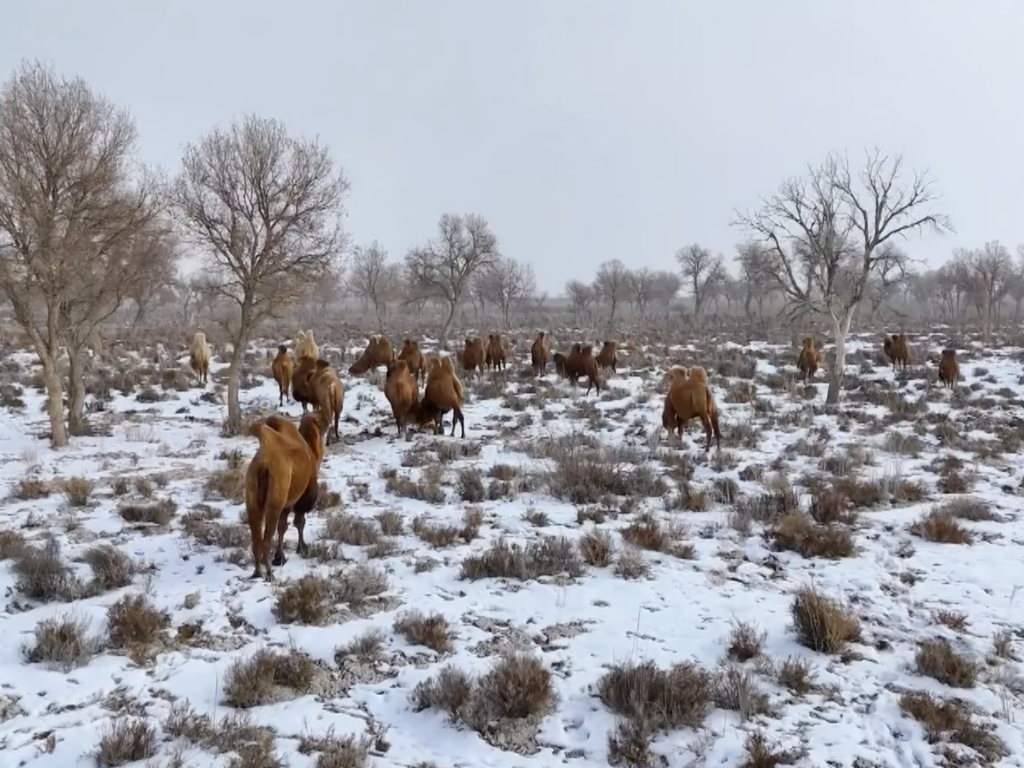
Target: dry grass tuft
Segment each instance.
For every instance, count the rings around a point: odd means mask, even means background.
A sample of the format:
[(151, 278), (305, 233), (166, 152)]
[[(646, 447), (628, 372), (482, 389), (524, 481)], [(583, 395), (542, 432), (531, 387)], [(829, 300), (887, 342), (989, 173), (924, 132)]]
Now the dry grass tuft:
[(635, 547), (625, 547), (619, 551), (615, 558), (614, 573), (621, 578), (628, 580), (636, 580), (649, 577), (651, 570), (641, 550)]
[(947, 511), (940, 508), (932, 510), (909, 526), (909, 531), (914, 535), (931, 542), (940, 543), (969, 545), (973, 543), (974, 535)]
[(226, 715), (215, 724), (208, 715), (197, 713), (188, 703), (174, 703), (167, 720), (163, 724), (163, 731), (170, 737), (184, 740), (214, 753), (235, 753), (228, 762), (229, 768), (285, 768), (285, 763), (275, 750), (274, 732), (271, 728), (253, 723), (246, 712), (234, 712)]
[(374, 743), (374, 738), (366, 734), (358, 736), (354, 735), (338, 736), (329, 730), (325, 735), (316, 737), (304, 734), (299, 740), (298, 752), (303, 755), (317, 754), (315, 768), (370, 768), (369, 752)]
[(762, 655), (765, 641), (767, 637), (767, 631), (761, 630), (754, 624), (746, 622), (735, 622), (730, 631), (727, 654), (730, 659), (740, 662), (745, 662), (758, 657)]
[(592, 446), (579, 439), (557, 441), (548, 447), (546, 455), (555, 465), (547, 479), (551, 494), (556, 498), (575, 504), (601, 503), (612, 497), (639, 498), (664, 496), (668, 491), (667, 483), (650, 467), (646, 457), (632, 449)]
[(396, 618), (393, 627), (411, 643), (426, 646), (439, 653), (446, 653), (453, 650), (453, 640), (455, 636), (451, 626), (443, 614), (437, 612), (425, 617), (421, 612), (414, 610), (402, 614)]
[(769, 535), (776, 549), (796, 552), (805, 558), (820, 557), (831, 559), (839, 559), (856, 555), (856, 548), (852, 534), (849, 529), (841, 525), (821, 525), (801, 512), (790, 512), (778, 519), (769, 531)]
[(50, 537), (42, 547), (26, 547), (16, 554), (10, 569), (15, 576), (15, 588), (28, 598), (44, 602), (62, 600), (67, 601), (76, 599), (84, 594), (85, 587), (62, 558), (59, 543), (56, 538)]
[(535, 718), (547, 713), (555, 702), (555, 695), (550, 672), (540, 659), (525, 653), (510, 653), (502, 656), (488, 673), (476, 679), (450, 665), (441, 670), (437, 675), (422, 682), (414, 690), (412, 696), (414, 706), (417, 710), (434, 709), (447, 713), (453, 722), (462, 722), (485, 737), (494, 731), (495, 727), (503, 721)]
[(330, 539), (341, 543), (356, 546), (365, 546), (375, 544), (378, 540), (380, 533), (376, 525), (371, 522), (347, 513), (334, 513), (327, 516), (325, 523), (325, 536)]
[(382, 532), (385, 536), (394, 537), (402, 535), (404, 527), (404, 519), (400, 512), (392, 510), (381, 511), (376, 517), (381, 527)]
[(157, 743), (157, 736), (155, 727), (150, 721), (139, 718), (118, 718), (111, 721), (103, 730), (99, 744), (92, 754), (98, 768), (110, 768), (148, 759), (156, 755)]
[(24, 535), (15, 530), (0, 530), (0, 560), (14, 559), (22, 556), (28, 548), (28, 542)]
[(809, 661), (803, 658), (795, 656), (790, 656), (777, 664), (775, 668), (775, 678), (779, 684), (797, 695), (805, 695), (815, 688), (815, 673)]
[(797, 639), (803, 645), (816, 651), (829, 654), (840, 654), (849, 642), (856, 642), (861, 638), (860, 622), (850, 609), (838, 601), (822, 593), (815, 588), (809, 586), (799, 589), (790, 610)]
[(489, 549), (478, 555), (469, 556), (462, 562), (460, 578), (471, 580), (486, 578), (503, 578), (523, 581), (562, 574), (575, 578), (584, 573), (584, 566), (572, 541), (564, 537), (541, 537), (524, 545), (510, 544), (503, 538), (498, 539)]
[[(238, 659), (227, 670), (224, 683), (225, 703), (235, 708), (244, 709), (267, 704), (286, 698), (303, 695), (311, 691), (318, 668), (315, 662), (308, 656), (296, 650), (282, 651), (263, 648), (247, 659)], [(280, 688), (290, 689), (294, 693), (288, 697), (281, 697)]]
[(899, 704), (902, 711), (922, 724), (926, 737), (931, 744), (944, 744), (953, 743), (965, 746), (972, 750), (986, 763), (992, 764), (1007, 756), (1009, 752), (1000, 738), (990, 729), (976, 723), (966, 705), (959, 701), (939, 699), (926, 692), (909, 692), (900, 697)]
[(388, 636), (380, 629), (371, 629), (356, 638), (348, 644), (335, 649), (335, 661), (340, 665), (342, 660), (347, 657), (353, 657), (365, 662), (375, 662), (383, 658), (384, 648)]
[(598, 697), (610, 711), (633, 722), (643, 734), (650, 736), (660, 731), (700, 727), (714, 698), (714, 677), (698, 665), (690, 663), (678, 664), (667, 670), (658, 667), (652, 662), (646, 661), (638, 664), (627, 663), (613, 666), (597, 683)]
[(144, 594), (134, 594), (124, 596), (108, 608), (107, 614), (108, 634), (108, 643), (112, 648), (138, 651), (152, 647), (160, 639), (163, 632), (170, 624), (170, 617), (167, 612), (158, 610)]
[(979, 522), (999, 520), (1000, 518), (992, 512), (988, 502), (970, 497), (963, 497), (948, 500), (938, 506), (935, 511), (945, 513), (954, 518), (975, 522)]
[(95, 486), (92, 481), (81, 477), (73, 477), (67, 479), (62, 482), (62, 489), (66, 500), (71, 507), (80, 508), (88, 506), (92, 496)]
[(931, 677), (951, 687), (962, 688), (974, 688), (979, 670), (979, 664), (957, 652), (947, 640), (943, 639), (927, 640), (920, 642), (915, 657), (916, 668), (919, 674)]
[(620, 531), (624, 542), (639, 548), (679, 556), (689, 560), (692, 556), (692, 548), (679, 542), (685, 530), (682, 526), (676, 525), (665, 526), (650, 513), (643, 513)]
[(1009, 630), (1001, 630), (996, 632), (993, 638), (993, 652), (997, 658), (1019, 661), (1019, 657), (1015, 649), (1015, 638), (1014, 633)]
[(803, 752), (796, 750), (781, 750), (769, 743), (767, 738), (761, 730), (749, 734), (744, 744), (746, 756), (739, 768), (775, 768), (781, 765), (795, 765), (803, 756)]
[(177, 510), (177, 504), (169, 499), (166, 499), (147, 504), (126, 504), (119, 507), (118, 511), (123, 520), (129, 523), (163, 526), (169, 525)]
[(738, 713), (742, 721), (746, 721), (757, 715), (769, 714), (771, 708), (768, 695), (762, 691), (756, 679), (749, 670), (737, 665), (725, 665), (715, 676), (713, 690), (713, 700), (719, 708)]
[(965, 630), (969, 622), (967, 615), (961, 612), (956, 611), (940, 610), (933, 615), (935, 621), (956, 631), (961, 632)]
[(31, 663), (44, 663), (66, 673), (77, 667), (84, 666), (97, 654), (100, 645), (97, 639), (88, 636), (89, 625), (87, 621), (70, 615), (63, 615), (38, 622), (34, 632), (34, 643), (23, 645), (22, 650), (24, 658)]
[(28, 476), (20, 479), (15, 485), (12, 490), (12, 496), (19, 500), (25, 501), (36, 500), (47, 497), (51, 494), (52, 490), (50, 484), (39, 478)]
[(615, 550), (613, 539), (607, 531), (594, 529), (580, 536), (579, 547), (582, 558), (586, 564), (596, 567), (606, 567), (611, 564)]
[(314, 574), (307, 574), (293, 581), (287, 582), (278, 589), (272, 612), (278, 622), (284, 624), (320, 625), (325, 623), (332, 613), (332, 586), (328, 579)]
[(118, 589), (130, 585), (139, 568), (137, 563), (130, 557), (119, 550), (108, 544), (101, 544), (91, 548), (84, 553), (82, 559), (91, 569), (93, 576), (90, 586), (89, 592), (93, 594)]
[(244, 488), (246, 467), (239, 464), (235, 464), (225, 469), (217, 470), (210, 474), (204, 486), (206, 498), (220, 498), (236, 503), (244, 502), (245, 489)]

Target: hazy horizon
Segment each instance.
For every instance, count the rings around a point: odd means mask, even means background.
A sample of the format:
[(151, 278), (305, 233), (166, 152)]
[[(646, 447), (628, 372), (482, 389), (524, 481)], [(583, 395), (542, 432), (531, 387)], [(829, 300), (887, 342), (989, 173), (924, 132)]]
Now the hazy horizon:
[(975, 248), (996, 239), (1012, 248), (1024, 241), (1018, 173), (1024, 156), (1011, 103), (1015, 73), (1024, 69), (1015, 34), (1024, 28), (1024, 6), (1000, 0), (976, 7), (945, 1), (906, 0), (894, 6), (871, 0), (849, 9), (804, 1), (699, 4), (653, 0), (640, 5), (605, 0), (484, 4), (459, 1), (358, 3), (183, 2), (154, 6), (107, 0), (86, 5), (60, 0), (44, 5), (20, 3), (8, 9), (0, 36), (0, 60), (5, 78), (22, 58), (41, 58), (131, 109), (139, 125), (141, 158), (175, 174), (185, 144), (247, 112), (276, 117), (295, 134), (321, 137), (350, 177), (346, 222), (355, 244), (378, 240), (395, 260), (434, 234), (440, 214), (478, 212), (490, 221), (505, 255), (533, 265), (540, 290), (559, 295), (568, 279), (591, 280), (600, 262), (617, 257), (632, 268), (675, 269), (674, 251), (694, 241), (731, 259), (742, 234), (728, 225), (735, 208), (752, 208), (783, 181), (837, 149), (859, 162), (866, 145), (904, 153), (910, 168), (929, 168), (956, 233), (905, 243), (909, 254), (936, 267), (957, 247)]

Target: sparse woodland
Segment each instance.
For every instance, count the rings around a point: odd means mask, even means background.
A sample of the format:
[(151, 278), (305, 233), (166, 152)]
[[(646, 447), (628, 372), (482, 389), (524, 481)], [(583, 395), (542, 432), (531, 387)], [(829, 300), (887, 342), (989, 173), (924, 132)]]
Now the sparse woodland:
[[(0, 578), (9, 642), (0, 657), (0, 743), (13, 764), (359, 768), (493, 766), (832, 765), (1003, 765), (1024, 752), (1023, 622), (1013, 600), (1024, 577), (1020, 507), (1024, 429), (1024, 253), (992, 240), (930, 269), (917, 255), (920, 234), (954, 231), (938, 180), (879, 149), (827, 156), (724, 218), (737, 232), (733, 255), (683, 243), (671, 269), (628, 268), (621, 259), (594, 265), (553, 296), (540, 290), (528, 254), (508, 254), (483, 213), (438, 211), (437, 229), (399, 255), (342, 227), (350, 194), (343, 147), (327, 147), (270, 118), (240, 115), (192, 140), (176, 169), (144, 168), (131, 115), (87, 83), (27, 61), (0, 88), (0, 432), (5, 490), (0, 505)], [(265, 578), (249, 578), (265, 551)], [(185, 256), (201, 268), (182, 277)]]

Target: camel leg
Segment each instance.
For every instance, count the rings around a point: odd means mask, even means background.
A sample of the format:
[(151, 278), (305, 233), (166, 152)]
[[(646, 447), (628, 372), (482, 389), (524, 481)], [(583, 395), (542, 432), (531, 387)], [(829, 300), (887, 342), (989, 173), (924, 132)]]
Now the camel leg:
[(250, 529), (252, 544), (252, 550), (255, 567), (251, 578), (257, 579), (262, 576), (261, 564), (262, 566), (262, 555), (261, 548), (263, 531), (261, 523), (257, 521), (250, 521)]
[(281, 512), (276, 515), (270, 515), (265, 521), (261, 546), (261, 556), (265, 570), (264, 577), (267, 582), (272, 582), (273, 578), (271, 558), (271, 550), (280, 520)]
[(461, 438), (465, 439), (465, 427), (463, 414), (460, 408), (457, 405), (453, 410), (453, 426), (451, 435), (454, 436), (456, 419), (458, 420), (461, 430)]
[(288, 527), (288, 516), (289, 510), (284, 510), (279, 519), (277, 527), (277, 543), (274, 555), (272, 561), (272, 565), (276, 567), (283, 566), (287, 559), (284, 553), (283, 541)]
[(304, 538), (305, 514), (296, 510), (294, 523), (298, 534), (298, 541), (296, 550), (297, 554), (304, 556), (308, 554), (308, 546)]
[(705, 450), (706, 452), (710, 450), (713, 431), (710, 418), (706, 412), (705, 412), (700, 415), (701, 422), (704, 428), (706, 436), (706, 441)]

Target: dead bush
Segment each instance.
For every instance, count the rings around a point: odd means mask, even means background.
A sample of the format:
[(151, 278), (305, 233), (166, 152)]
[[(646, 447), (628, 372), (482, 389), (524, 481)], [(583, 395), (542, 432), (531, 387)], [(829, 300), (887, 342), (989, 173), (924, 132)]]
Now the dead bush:
[(349, 604), (350, 608), (356, 608), (371, 598), (379, 596), (388, 591), (390, 585), (386, 572), (377, 567), (364, 564), (356, 564), (342, 571), (332, 573), (329, 578), (332, 586), (332, 593), (336, 602)]
[(90, 480), (80, 477), (72, 477), (63, 481), (62, 485), (65, 498), (71, 507), (80, 508), (88, 506), (94, 490), (94, 483)]
[(615, 558), (614, 573), (623, 579), (632, 580), (647, 578), (650, 574), (650, 567), (640, 549), (635, 547), (625, 547), (618, 552)]
[(937, 511), (945, 513), (954, 518), (975, 522), (982, 522), (1001, 519), (992, 512), (989, 503), (981, 499), (969, 497), (962, 497), (947, 500), (937, 507)]
[(940, 543), (970, 545), (974, 540), (974, 535), (946, 510), (939, 508), (930, 511), (909, 526), (909, 531), (914, 535), (931, 542)]
[(177, 510), (177, 504), (168, 498), (153, 503), (145, 504), (126, 504), (119, 507), (118, 511), (123, 520), (129, 523), (165, 526), (169, 525)]
[(817, 557), (836, 559), (855, 556), (856, 550), (853, 536), (847, 527), (836, 525), (820, 525), (801, 512), (792, 512), (778, 519), (769, 532), (770, 538), (777, 549), (795, 552), (806, 558)]
[(89, 623), (83, 619), (67, 614), (43, 620), (35, 627), (33, 642), (22, 647), (23, 656), (29, 663), (44, 663), (66, 673), (77, 667), (87, 664), (97, 653), (100, 645), (97, 639), (90, 637), (88, 633)]
[(249, 658), (236, 660), (228, 669), (224, 681), (225, 704), (236, 708), (246, 709), (271, 703), (280, 699), (279, 688), (291, 689), (293, 697), (304, 695), (311, 691), (318, 668), (315, 662), (308, 656), (294, 649), (286, 651), (265, 648), (259, 650)]
[(51, 536), (42, 547), (31, 546), (23, 549), (13, 561), (11, 569), (15, 577), (15, 588), (26, 597), (43, 602), (50, 602), (58, 600), (73, 600), (83, 595), (85, 587), (64, 561), (61, 555), (59, 542)]
[(941, 610), (932, 614), (935, 621), (956, 631), (964, 631), (969, 623), (967, 615), (961, 612), (955, 611)]
[(736, 505), (737, 514), (749, 520), (764, 523), (769, 523), (789, 513), (799, 511), (799, 499), (796, 493), (790, 488), (783, 488), (755, 496), (740, 498)]
[(284, 624), (320, 625), (325, 623), (332, 613), (332, 586), (329, 580), (315, 574), (307, 574), (278, 588), (272, 612), (278, 622)]
[(595, 529), (582, 535), (579, 542), (579, 547), (583, 561), (589, 565), (597, 567), (605, 567), (611, 564), (615, 548), (612, 537), (606, 531)]
[(776, 768), (781, 765), (795, 765), (803, 756), (804, 752), (800, 750), (782, 750), (770, 744), (763, 731), (756, 731), (748, 735), (745, 741), (744, 746), (746, 757), (739, 768)]
[(809, 661), (797, 656), (790, 656), (778, 663), (775, 668), (775, 677), (778, 683), (795, 694), (806, 695), (814, 688), (815, 673)]
[(415, 481), (408, 475), (402, 475), (392, 471), (386, 471), (386, 477), (385, 488), (387, 492), (400, 497), (414, 499), (435, 504), (443, 504), (446, 497), (445, 492), (440, 483), (443, 474), (439, 471), (423, 473), (422, 479)]
[(679, 546), (678, 541), (682, 534), (682, 529), (678, 527), (665, 526), (652, 515), (645, 512), (620, 531), (623, 540), (632, 545), (644, 549), (670, 554)]
[(133, 650), (152, 647), (161, 637), (162, 633), (170, 625), (170, 617), (167, 612), (158, 610), (144, 594), (130, 594), (123, 597), (109, 607), (107, 612), (108, 642), (112, 648)]
[(812, 495), (809, 513), (812, 519), (819, 524), (826, 525), (838, 524), (853, 525), (857, 519), (856, 511), (851, 508), (851, 504), (847, 496), (835, 488), (824, 487)]
[(376, 517), (381, 527), (382, 532), (385, 536), (394, 537), (402, 535), (404, 526), (404, 519), (400, 512), (392, 510), (381, 511)]
[(841, 653), (849, 643), (859, 641), (861, 634), (859, 619), (842, 603), (822, 593), (812, 586), (799, 589), (790, 610), (798, 642), (811, 649), (822, 653), (835, 654)]
[(413, 691), (412, 698), (417, 711), (428, 708), (446, 712), (453, 721), (461, 721), (485, 737), (503, 721), (524, 719), (539, 716), (549, 711), (556, 700), (550, 672), (538, 658), (526, 653), (510, 653), (502, 655), (489, 672), (478, 678), (473, 678), (450, 665), (434, 677), (421, 682)]
[(347, 513), (334, 513), (327, 516), (325, 523), (325, 536), (333, 540), (345, 544), (356, 546), (365, 546), (375, 544), (380, 535), (377, 526), (368, 521)]
[(698, 665), (686, 662), (674, 666), (667, 670), (660, 668), (651, 661), (645, 661), (638, 664), (626, 663), (613, 666), (597, 683), (598, 697), (611, 712), (641, 725), (648, 734), (675, 729), (699, 727), (703, 722), (714, 695), (714, 677)]
[(207, 479), (204, 487), (206, 498), (220, 498), (236, 503), (242, 503), (244, 499), (245, 467), (238, 465), (233, 465), (226, 469), (214, 470)]
[(394, 623), (394, 629), (405, 637), (408, 642), (430, 648), (438, 653), (449, 653), (453, 648), (454, 631), (444, 615), (436, 612), (427, 616), (416, 610), (404, 613), (397, 617)]
[(750, 671), (738, 665), (725, 665), (715, 674), (713, 686), (713, 700), (719, 708), (738, 713), (743, 722), (756, 715), (768, 714), (770, 710), (769, 697), (760, 687)]
[(22, 556), (29, 545), (24, 535), (15, 530), (0, 530), (0, 560), (13, 559)]
[(584, 571), (583, 564), (572, 542), (564, 537), (541, 537), (524, 545), (510, 544), (502, 537), (482, 554), (468, 556), (462, 563), (460, 578), (474, 580), (485, 578), (503, 578), (524, 581), (563, 574), (573, 578), (580, 576)]
[(387, 636), (381, 629), (370, 629), (346, 645), (335, 649), (335, 661), (340, 667), (345, 657), (353, 657), (366, 662), (376, 662), (382, 658)]
[(89, 591), (93, 593), (103, 592), (122, 588), (129, 585), (138, 571), (138, 564), (130, 557), (107, 543), (89, 548), (81, 558), (91, 569), (93, 576)]
[(975, 476), (971, 473), (967, 473), (956, 468), (950, 468), (942, 472), (937, 483), (938, 490), (942, 493), (947, 494), (965, 494), (970, 493), (973, 488), (975, 480)]
[(951, 687), (962, 688), (974, 687), (979, 670), (979, 665), (954, 649), (947, 639), (940, 639), (920, 641), (915, 657), (915, 661), (918, 673), (935, 679)]
[(728, 657), (734, 661), (743, 662), (759, 657), (763, 651), (764, 643), (767, 637), (767, 632), (759, 629), (755, 624), (740, 621), (733, 624), (730, 633), (728, 643)]
[(12, 490), (12, 496), (17, 499), (25, 501), (42, 499), (49, 496), (51, 492), (50, 485), (42, 479), (34, 477), (22, 477), (14, 486)]
[(611, 497), (640, 498), (664, 496), (668, 491), (668, 487), (649, 465), (645, 456), (626, 448), (592, 447), (582, 442), (562, 440), (551, 447), (547, 455), (554, 462), (554, 468), (547, 477), (550, 492), (555, 498), (579, 505), (584, 504), (600, 503)]
[(156, 755), (157, 743), (156, 729), (150, 721), (140, 718), (126, 718), (120, 717), (113, 720), (104, 727), (99, 744), (92, 754), (98, 768), (111, 768), (148, 759)]
[(471, 503), (479, 503), (485, 500), (487, 496), (487, 492), (480, 471), (474, 467), (461, 469), (457, 474), (456, 489), (460, 499), (463, 501)]
[(662, 764), (651, 750), (652, 734), (648, 733), (645, 724), (629, 719), (619, 719), (614, 729), (608, 735), (608, 765), (613, 766), (627, 766), (631, 768), (655, 768)]
[(1013, 632), (1006, 630), (998, 630), (993, 637), (993, 653), (999, 658), (1018, 661), (1019, 658), (1014, 646), (1015, 637)]
[(992, 764), (1009, 755), (1006, 745), (992, 730), (976, 723), (965, 703), (953, 700), (943, 700), (924, 692), (910, 692), (902, 695), (899, 700), (900, 709), (923, 725), (928, 742), (932, 744), (954, 743), (968, 747), (987, 763)]
[(298, 752), (304, 755), (318, 753), (314, 768), (370, 768), (369, 752), (374, 743), (373, 737), (366, 735), (354, 736), (356, 735), (337, 736), (331, 730), (323, 736), (316, 737), (304, 735), (299, 739)]

